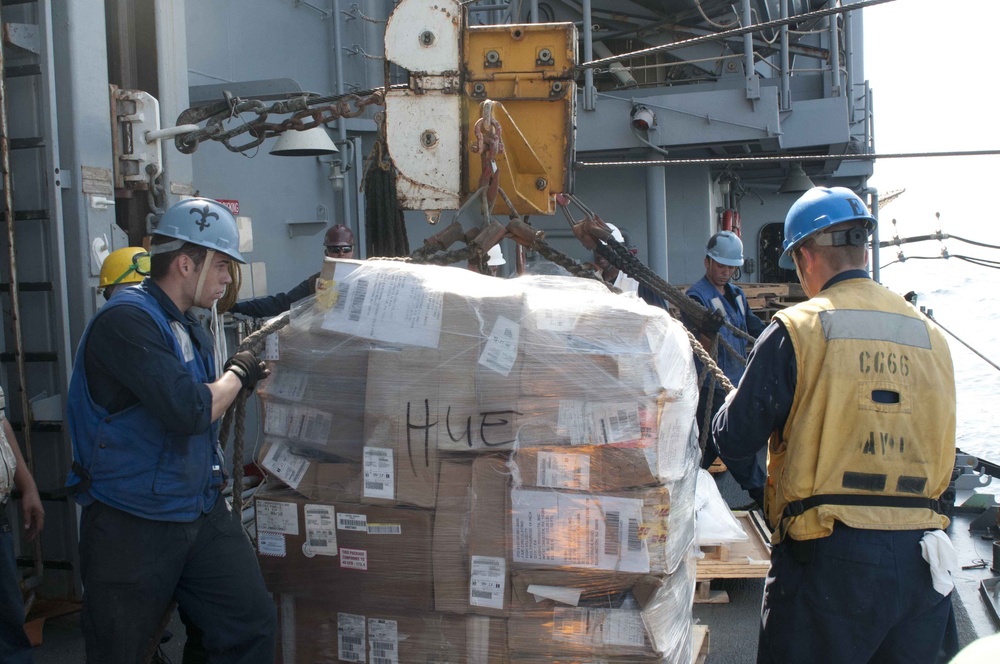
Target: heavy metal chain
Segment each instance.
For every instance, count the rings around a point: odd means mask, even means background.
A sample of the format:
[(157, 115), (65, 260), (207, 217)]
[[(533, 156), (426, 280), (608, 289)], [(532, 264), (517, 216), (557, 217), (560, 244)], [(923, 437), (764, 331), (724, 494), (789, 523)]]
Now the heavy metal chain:
[[(255, 148), (268, 139), (290, 130), (303, 131), (344, 118), (352, 118), (360, 115), (370, 106), (384, 106), (384, 88), (330, 97), (312, 97), (305, 95), (267, 105), (258, 99), (243, 100), (226, 93), (223, 100), (185, 110), (178, 116), (177, 125), (205, 123), (205, 128), (175, 137), (175, 145), (180, 152), (187, 154), (193, 153), (201, 142), (208, 140), (220, 141), (229, 151), (242, 153)], [(233, 145), (233, 139), (244, 134), (250, 134), (250, 139), (239, 145)], [(270, 115), (286, 115), (290, 112), (291, 116), (279, 122), (268, 122)], [(244, 121), (240, 116), (245, 113), (255, 113), (258, 117), (250, 121)], [(238, 124), (229, 130), (225, 128), (226, 121), (235, 120)]]

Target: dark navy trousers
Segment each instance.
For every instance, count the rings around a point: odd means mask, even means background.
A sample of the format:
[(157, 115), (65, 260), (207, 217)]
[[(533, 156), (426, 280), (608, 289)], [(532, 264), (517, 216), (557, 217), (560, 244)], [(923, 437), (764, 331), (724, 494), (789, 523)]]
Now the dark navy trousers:
[(275, 660), (276, 612), (272, 598), (267, 591), (254, 552), (239, 520), (234, 518), (226, 502), (220, 496), (213, 511), (189, 523), (160, 522), (141, 518), (96, 502), (84, 508), (81, 524), (80, 556), (84, 591), (81, 624), (86, 646), (88, 664), (133, 664), (140, 660), (174, 598), (186, 625), (197, 627), (194, 641), (200, 640), (204, 653), (185, 647), (184, 662), (205, 661), (215, 664), (266, 664)]
[(877, 663), (935, 664), (944, 645), (946, 629), (951, 618), (951, 595), (943, 596), (932, 588), (929, 564), (922, 559), (919, 543), (924, 531), (885, 531), (854, 529), (837, 523), (831, 536), (799, 543), (788, 538), (772, 549), (771, 566), (765, 585), (757, 663), (812, 663), (846, 664)]
[(0, 662), (7, 664), (29, 664), (33, 661), (30, 643), (24, 631), (25, 610), (19, 583), (20, 576), (15, 558), (12, 527), (7, 518), (4, 507), (0, 505)]

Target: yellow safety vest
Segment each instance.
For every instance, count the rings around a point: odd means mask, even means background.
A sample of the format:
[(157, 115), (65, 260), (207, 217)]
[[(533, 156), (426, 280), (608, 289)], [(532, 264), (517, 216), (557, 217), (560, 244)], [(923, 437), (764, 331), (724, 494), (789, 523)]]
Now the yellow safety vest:
[(889, 530), (934, 529), (945, 528), (950, 520), (938, 512), (936, 501), (948, 486), (955, 460), (955, 381), (949, 348), (942, 332), (904, 300), (868, 278), (840, 281), (810, 300), (775, 314), (791, 337), (797, 364), (797, 378), (792, 406), (784, 429), (773, 433), (769, 444), (766, 510), (778, 543), (786, 534), (800, 541), (829, 536), (835, 520), (855, 528)]

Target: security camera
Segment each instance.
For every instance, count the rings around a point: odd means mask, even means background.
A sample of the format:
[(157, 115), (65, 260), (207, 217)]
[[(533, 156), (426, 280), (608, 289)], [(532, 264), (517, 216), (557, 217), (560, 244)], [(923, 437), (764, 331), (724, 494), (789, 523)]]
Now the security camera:
[(630, 114), (632, 127), (637, 130), (648, 131), (655, 123), (655, 115), (650, 109), (642, 105), (634, 105)]

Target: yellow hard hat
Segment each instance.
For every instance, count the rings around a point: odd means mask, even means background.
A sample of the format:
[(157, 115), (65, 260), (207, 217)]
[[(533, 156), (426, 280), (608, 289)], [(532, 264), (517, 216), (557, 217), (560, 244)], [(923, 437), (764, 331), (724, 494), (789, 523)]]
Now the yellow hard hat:
[(126, 247), (112, 252), (105, 259), (101, 268), (99, 286), (102, 289), (112, 285), (123, 284), (140, 283), (149, 271), (149, 254), (143, 247)]

